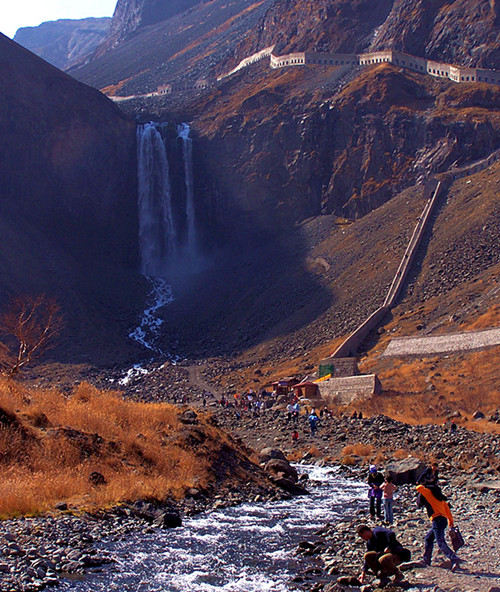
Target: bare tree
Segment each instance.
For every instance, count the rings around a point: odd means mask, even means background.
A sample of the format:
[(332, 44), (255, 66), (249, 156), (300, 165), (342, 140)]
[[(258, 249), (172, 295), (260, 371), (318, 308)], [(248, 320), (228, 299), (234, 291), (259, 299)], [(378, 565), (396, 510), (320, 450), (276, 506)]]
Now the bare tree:
[(4, 312), (0, 314), (0, 371), (10, 376), (16, 375), (28, 364), (38, 357), (45, 351), (50, 348), (50, 343), (61, 331), (63, 327), (63, 318), (58, 303), (53, 299), (43, 295), (35, 297), (27, 296), (13, 299)]

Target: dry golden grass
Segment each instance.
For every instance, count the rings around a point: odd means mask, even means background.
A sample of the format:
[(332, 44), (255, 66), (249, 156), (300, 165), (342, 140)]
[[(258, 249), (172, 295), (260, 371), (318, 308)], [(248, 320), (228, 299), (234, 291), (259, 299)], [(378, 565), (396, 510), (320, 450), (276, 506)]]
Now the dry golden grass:
[[(148, 497), (158, 499), (182, 496), (189, 487), (205, 487), (209, 480), (209, 457), (206, 447), (195, 448), (185, 443), (186, 428), (181, 431), (176, 408), (170, 405), (140, 403), (123, 400), (117, 392), (102, 392), (87, 384), (81, 384), (69, 397), (55, 390), (28, 390), (11, 381), (0, 380), (0, 424), (0, 467), (2, 474), (0, 485), (0, 516), (10, 516), (45, 512), (61, 500), (77, 507), (102, 507), (122, 501)], [(96, 488), (89, 480), (89, 474), (95, 470), (104, 476), (106, 483)]]
[(372, 445), (359, 443), (358, 444), (348, 445), (343, 448), (341, 454), (345, 456), (350, 456), (354, 455), (364, 457), (368, 457), (372, 455), (374, 448)]

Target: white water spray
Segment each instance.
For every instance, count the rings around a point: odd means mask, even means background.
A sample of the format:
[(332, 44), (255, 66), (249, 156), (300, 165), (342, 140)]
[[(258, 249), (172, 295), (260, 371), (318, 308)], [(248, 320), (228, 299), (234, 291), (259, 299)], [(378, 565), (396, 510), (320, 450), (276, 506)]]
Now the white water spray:
[(161, 132), (162, 128), (161, 124), (148, 123), (137, 127), (138, 177), (139, 242), (141, 263), (141, 273), (148, 277), (165, 277), (170, 263), (175, 259), (177, 243), (175, 226), (173, 217), (171, 187), (169, 176), (169, 165), (165, 145)]
[[(151, 122), (138, 126), (137, 131), (139, 245), (141, 273), (150, 281), (152, 288), (148, 296), (148, 306), (144, 312), (139, 326), (128, 336), (153, 352), (165, 355), (155, 344), (159, 337), (162, 321), (158, 314), (159, 310), (173, 301), (172, 289), (166, 280), (181, 269), (193, 269), (197, 258), (193, 180), (193, 151), (189, 125), (184, 123), (177, 126), (177, 133), (182, 142), (182, 151), (184, 179), (186, 189), (185, 212), (185, 220), (176, 221), (174, 214), (171, 178), (165, 139), (168, 124)], [(176, 229), (179, 222), (185, 229), (185, 240), (180, 244), (179, 237), (183, 234)], [(176, 211), (177, 218), (180, 212)]]
[(195, 228), (195, 209), (194, 202), (193, 179), (192, 139), (189, 137), (190, 131), (189, 124), (183, 123), (177, 126), (178, 137), (181, 138), (183, 147), (183, 155), (184, 171), (186, 191), (186, 223), (187, 227), (186, 248), (187, 261), (192, 264), (196, 258), (197, 250)]

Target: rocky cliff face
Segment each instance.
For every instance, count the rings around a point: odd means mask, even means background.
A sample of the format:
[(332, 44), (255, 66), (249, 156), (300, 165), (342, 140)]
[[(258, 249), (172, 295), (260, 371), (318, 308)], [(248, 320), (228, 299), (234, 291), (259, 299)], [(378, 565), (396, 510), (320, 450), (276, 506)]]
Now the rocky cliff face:
[(26, 27), (18, 29), (13, 40), (53, 65), (61, 69), (65, 69), (93, 52), (105, 39), (111, 20), (110, 18), (90, 18), (78, 20), (60, 20), (52, 22), (46, 22), (36, 27)]
[(265, 46), (276, 45), (277, 52), (302, 51), (309, 50), (331, 52), (355, 52), (395, 48), (416, 55), (454, 63), (492, 68), (500, 68), (499, 5), (498, 0), (382, 0), (375, 2), (368, 0), (276, 0), (259, 23), (248, 35), (235, 50), (235, 62)]
[(347, 74), (345, 79), (331, 83), (336, 69), (312, 70), (300, 68), (269, 72), (263, 65), (259, 76), (240, 88), (226, 89), (223, 103), (213, 96), (196, 101), (190, 108), (199, 115), (193, 126), (199, 135), (201, 193), (213, 204), (220, 204), (216, 216), (254, 219), (250, 226), (272, 231), (321, 213), (332, 213), (350, 218), (357, 218), (378, 207), (398, 192), (436, 172), (447, 170), (454, 162), (463, 163), (480, 158), (496, 149), (500, 142), (500, 120), (495, 110), (489, 111), (500, 98), (500, 89), (493, 86), (471, 85), (464, 87), (382, 65)]
[(374, 30), (383, 23), (390, 13), (394, 0), (382, 0), (375, 2), (371, 0), (275, 0), (257, 26), (250, 32), (247, 38), (236, 49), (236, 56), (240, 59), (243, 54), (251, 54), (264, 47), (275, 45), (276, 53), (286, 53), (292, 51), (317, 51), (350, 53), (362, 51), (371, 42)]
[(0, 132), (2, 139), (0, 147), (0, 176), (2, 183), (0, 202), (0, 221), (5, 248), (0, 254), (0, 299), (3, 303), (9, 294), (47, 292), (73, 305), (67, 307), (67, 325), (86, 333), (85, 340), (101, 324), (104, 340), (112, 318), (124, 313), (119, 304), (106, 322), (103, 312), (124, 285), (119, 273), (136, 267), (137, 242), (135, 123), (129, 120), (105, 97), (95, 90), (77, 82), (4, 36), (0, 34)]
[(99, 56), (124, 41), (140, 28), (156, 24), (169, 18), (177, 14), (184, 12), (194, 5), (199, 3), (203, 0), (173, 0), (166, 2), (163, 0), (118, 0), (113, 17), (109, 33), (104, 44), (99, 49), (97, 53)]
[(447, 62), (496, 69), (500, 68), (500, 6), (498, 0), (395, 0), (391, 12), (379, 30), (370, 49), (382, 49), (395, 48), (409, 53)]
[[(251, 0), (214, 0), (210, 2), (198, 2), (188, 10), (146, 27), (140, 27), (123, 41), (117, 42), (110, 51), (106, 44), (89, 63), (69, 71), (79, 80), (113, 94), (124, 96), (156, 91), (158, 85), (178, 81), (194, 81), (199, 78), (215, 75), (218, 66), (230, 55), (242, 36), (254, 27), (272, 0), (265, 0), (256, 3)], [(136, 5), (124, 2), (120, 5), (128, 15), (132, 15), (131, 7)]]

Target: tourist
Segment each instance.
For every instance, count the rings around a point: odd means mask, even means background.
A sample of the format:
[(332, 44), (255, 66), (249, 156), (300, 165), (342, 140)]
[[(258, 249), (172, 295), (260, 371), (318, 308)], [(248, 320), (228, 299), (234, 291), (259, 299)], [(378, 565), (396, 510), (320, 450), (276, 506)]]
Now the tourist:
[(297, 430), (294, 430), (292, 434), (292, 444), (296, 444), (298, 443), (299, 435)]
[(422, 565), (430, 567), (431, 563), (434, 541), (436, 541), (439, 548), (443, 553), (451, 562), (450, 570), (454, 571), (458, 568), (460, 560), (456, 554), (447, 544), (445, 538), (445, 531), (448, 526), (453, 527), (454, 521), (446, 497), (438, 486), (434, 485), (425, 486), (421, 484), (416, 487), (418, 494), (417, 503), (419, 507), (425, 507), (430, 518), (432, 525), (425, 537), (425, 546)]
[(371, 528), (366, 525), (360, 525), (357, 529), (357, 533), (366, 543), (366, 552), (364, 555), (364, 564), (363, 569), (359, 577), (359, 582), (364, 583), (367, 571), (371, 570), (373, 574), (380, 577), (380, 586), (384, 586), (390, 582), (389, 578), (394, 575), (394, 582), (399, 584), (403, 579), (403, 575), (397, 566), (404, 561), (409, 561), (411, 557), (410, 551), (404, 548), (397, 540), (393, 531), (382, 527)]
[(370, 514), (373, 520), (376, 516), (380, 519), (382, 519), (381, 512), (382, 491), (380, 487), (384, 480), (383, 476), (377, 469), (376, 465), (371, 464), (369, 468), (368, 484), (370, 488), (369, 492), (370, 508)]
[(298, 420), (300, 412), (300, 407), (298, 402), (295, 402), (293, 406), (293, 420), (296, 421)]
[(426, 486), (433, 485), (438, 485), (439, 474), (438, 473), (439, 468), (437, 463), (433, 462), (430, 468), (427, 468), (418, 479), (417, 484), (421, 484)]
[(308, 418), (310, 428), (311, 432), (311, 436), (314, 436), (317, 430), (319, 422), (320, 421), (314, 409), (313, 409), (310, 414)]
[(292, 403), (289, 403), (287, 406), (287, 419), (288, 423), (292, 418), (292, 416), (294, 409), (294, 407)]
[(384, 519), (386, 523), (392, 525), (393, 523), (393, 513), (394, 493), (397, 489), (393, 482), (393, 479), (391, 475), (386, 475), (383, 484), (379, 487), (382, 491), (382, 497), (384, 505)]

